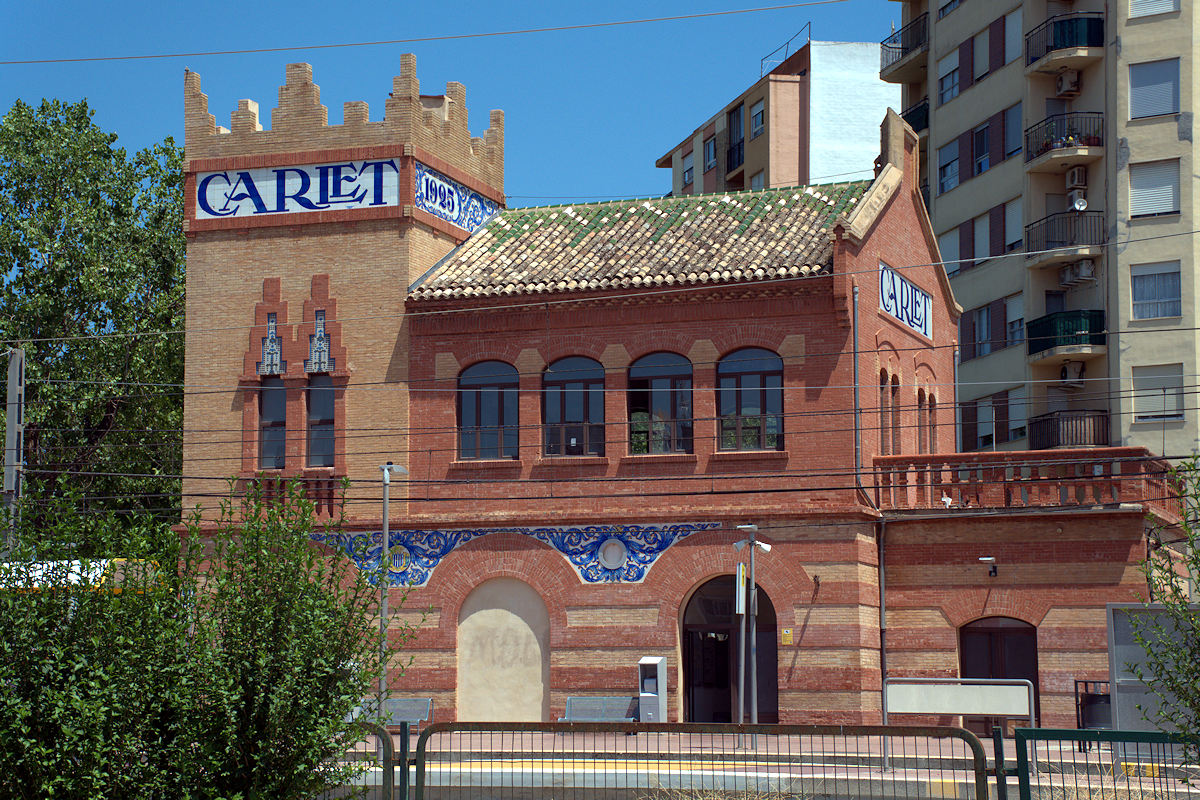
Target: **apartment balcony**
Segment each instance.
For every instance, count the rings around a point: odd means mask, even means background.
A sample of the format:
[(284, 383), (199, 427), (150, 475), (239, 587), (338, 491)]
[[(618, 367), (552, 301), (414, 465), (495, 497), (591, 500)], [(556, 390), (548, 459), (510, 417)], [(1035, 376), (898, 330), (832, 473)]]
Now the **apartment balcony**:
[(1096, 162), (1104, 157), (1104, 115), (1100, 112), (1072, 112), (1050, 116), (1027, 129), (1024, 135), (1024, 151), (1027, 172), (1063, 173), (1070, 167)]
[(1181, 517), (1182, 507), (1169, 462), (1149, 457), (1144, 449), (1111, 447), (1065, 457), (1063, 451), (1009, 451), (956, 454), (881, 456), (874, 459), (877, 506), (886, 511), (913, 511), (961, 514), (963, 509), (1022, 508), (1111, 505), (1134, 502), (1175, 521)]
[(727, 149), (726, 172), (731, 173), (742, 166), (744, 163), (744, 148), (745, 142), (743, 140), (735, 143)]
[(1027, 360), (1032, 365), (1049, 365), (1071, 360), (1084, 360), (1106, 354), (1107, 335), (1104, 310), (1073, 310), (1053, 313), (1030, 321), (1026, 324)]
[(1051, 215), (1025, 226), (1024, 241), (1026, 253), (1026, 267), (1041, 268), (1100, 256), (1106, 236), (1104, 212), (1095, 211), (1081, 212), (1070, 211)]
[(881, 42), (881, 59), (880, 80), (898, 84), (919, 81), (927, 69), (927, 55), (929, 47), (928, 14), (925, 12)]
[(1077, 12), (1052, 16), (1025, 36), (1026, 74), (1039, 72), (1055, 74), (1064, 69), (1080, 70), (1104, 57), (1104, 14), (1099, 12)]
[(1109, 443), (1109, 413), (1104, 410), (1060, 410), (1034, 417), (1028, 420), (1030, 450), (1041, 450), (1063, 448), (1106, 447)]
[(928, 134), (929, 120), (929, 99), (925, 98), (901, 112), (901, 117), (914, 131), (923, 136)]

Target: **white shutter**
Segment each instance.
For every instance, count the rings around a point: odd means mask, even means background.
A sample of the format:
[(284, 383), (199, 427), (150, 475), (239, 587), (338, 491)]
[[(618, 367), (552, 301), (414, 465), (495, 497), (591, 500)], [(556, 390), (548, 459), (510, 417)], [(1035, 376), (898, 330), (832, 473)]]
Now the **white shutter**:
[(1135, 419), (1183, 416), (1182, 398), (1182, 364), (1169, 364), (1132, 368), (1134, 396)]
[(1023, 32), (1022, 9), (1018, 8), (1005, 16), (1005, 63), (1008, 63), (1020, 57), (1023, 51)]
[(1180, 207), (1179, 198), (1179, 160), (1171, 160), (1129, 165), (1129, 210), (1130, 216), (1137, 216), (1179, 212)]
[(989, 40), (989, 30), (984, 31), (976, 35), (973, 42), (973, 58), (974, 64), (973, 75), (975, 79), (979, 79), (988, 73), (990, 65)]
[(1008, 401), (1008, 413), (1009, 419), (1008, 423), (1010, 439), (1024, 437), (1028, 416), (1028, 410), (1027, 391), (1025, 387), (1011, 389), (1007, 391)]
[(957, 271), (960, 265), (957, 262), (959, 258), (959, 242), (958, 229), (956, 228), (938, 237), (939, 248), (945, 268), (948, 273), (953, 273)]
[(1129, 69), (1130, 89), (1130, 118), (1138, 118), (1179, 112), (1179, 90), (1180, 72), (1178, 59), (1166, 60), (1130, 65)]
[(1179, 0), (1130, 0), (1129, 15), (1131, 18), (1151, 15), (1180, 10)]
[(955, 50), (949, 55), (939, 61), (937, 67), (939, 79), (944, 77), (959, 67), (959, 51)]
[(973, 222), (974, 232), (974, 260), (981, 261), (991, 257), (989, 214), (984, 214), (975, 218)]
[(1006, 246), (1023, 241), (1023, 206), (1021, 196), (1005, 204), (1005, 234), (1004, 238)]

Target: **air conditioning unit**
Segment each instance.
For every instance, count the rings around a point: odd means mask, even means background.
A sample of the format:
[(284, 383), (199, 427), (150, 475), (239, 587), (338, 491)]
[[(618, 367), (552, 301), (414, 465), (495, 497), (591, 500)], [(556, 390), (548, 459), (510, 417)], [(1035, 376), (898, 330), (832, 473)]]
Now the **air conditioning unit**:
[(1095, 259), (1084, 259), (1064, 266), (1059, 269), (1059, 282), (1064, 287), (1072, 287), (1084, 282), (1095, 282)]
[(1060, 284), (1064, 287), (1071, 287), (1080, 282), (1079, 267), (1078, 262), (1061, 267), (1059, 271), (1059, 278)]
[(1080, 189), (1072, 189), (1067, 196), (1067, 201), (1070, 208), (1078, 213), (1086, 210), (1088, 206), (1087, 199), (1086, 190)]
[(1056, 97), (1061, 98), (1071, 98), (1080, 95), (1080, 76), (1078, 70), (1066, 69), (1056, 75)]
[(1085, 366), (1083, 361), (1067, 361), (1062, 367), (1060, 371), (1060, 380), (1058, 385), (1060, 389), (1068, 391), (1078, 391), (1085, 388), (1085, 384), (1083, 378), (1085, 371)]
[(1068, 169), (1066, 173), (1066, 190), (1087, 189), (1087, 166), (1080, 165)]
[(1078, 280), (1081, 282), (1094, 282), (1096, 278), (1095, 273), (1096, 263), (1094, 259), (1083, 259), (1075, 264), (1078, 270)]

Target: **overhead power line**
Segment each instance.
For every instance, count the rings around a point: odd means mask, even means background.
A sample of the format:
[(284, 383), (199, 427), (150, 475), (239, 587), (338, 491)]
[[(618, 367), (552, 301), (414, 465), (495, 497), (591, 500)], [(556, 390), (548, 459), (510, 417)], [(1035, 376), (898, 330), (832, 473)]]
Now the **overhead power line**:
[(616, 21), (472, 33), (465, 33), (371, 41), (221, 50), (162, 53), (149, 54), (0, 61), (0, 65), (21, 65), (170, 59), (174, 58), (253, 54), (421, 43), (563, 32), (719, 17), (837, 4), (848, 0), (812, 0), (803, 2), (752, 8)]
[[(589, 294), (569, 297), (547, 296), (539, 300), (534, 294), (526, 301), (499, 305), (471, 306), (449, 309), (331, 318), (327, 320), (327, 324), (392, 319), (473, 314), (489, 311), (513, 311), (532, 308), (545, 308), (590, 303), (599, 300), (637, 299), (672, 294), (684, 294), (734, 288), (745, 288), (832, 278), (833, 274), (803, 277), (772, 278), (750, 281), (636, 289), (614, 293), (604, 290), (589, 290)], [(0, 345), (8, 345), (181, 335), (187, 333), (210, 333), (234, 331), (245, 331), (264, 326), (251, 323), (216, 327), (187, 327), (170, 330), (101, 333), (54, 337), (36, 337), (0, 339)], [(904, 265), (887, 265), (894, 271), (926, 268), (987, 260), (996, 263), (1005, 260), (1062, 251), (1061, 246), (1035, 251), (1020, 251), (992, 256), (987, 259), (961, 259)], [(1104, 248), (1200, 234), (1200, 228), (1186, 231), (1107, 242), (1098, 246)], [(877, 275), (878, 269), (872, 268), (836, 273), (840, 275)], [(930, 345), (906, 350), (935, 349), (950, 345)], [(1156, 330), (1165, 331), (1181, 331), (1199, 329), (1171, 327)]]

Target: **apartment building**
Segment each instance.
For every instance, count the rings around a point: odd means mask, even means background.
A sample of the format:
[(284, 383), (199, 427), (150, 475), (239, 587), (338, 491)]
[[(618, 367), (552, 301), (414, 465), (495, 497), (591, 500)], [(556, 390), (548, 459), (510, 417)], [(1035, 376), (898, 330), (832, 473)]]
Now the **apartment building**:
[(655, 162), (657, 167), (672, 169), (672, 196), (730, 191), (755, 190), (868, 177), (879, 150), (877, 123), (891, 106), (899, 107), (899, 88), (878, 78), (878, 43), (809, 41), (716, 113)]
[(1192, 92), (1197, 10), (1176, 0), (902, 0), (902, 27), (882, 42), (880, 78), (902, 87), (903, 118), (920, 133), (926, 200), (957, 299), (963, 307), (958, 393), (960, 449), (1035, 449), (1113, 445), (1143, 446), (1173, 457), (1193, 452), (1200, 444), (1194, 387), (1197, 383), (1197, 285), (1194, 277)]

